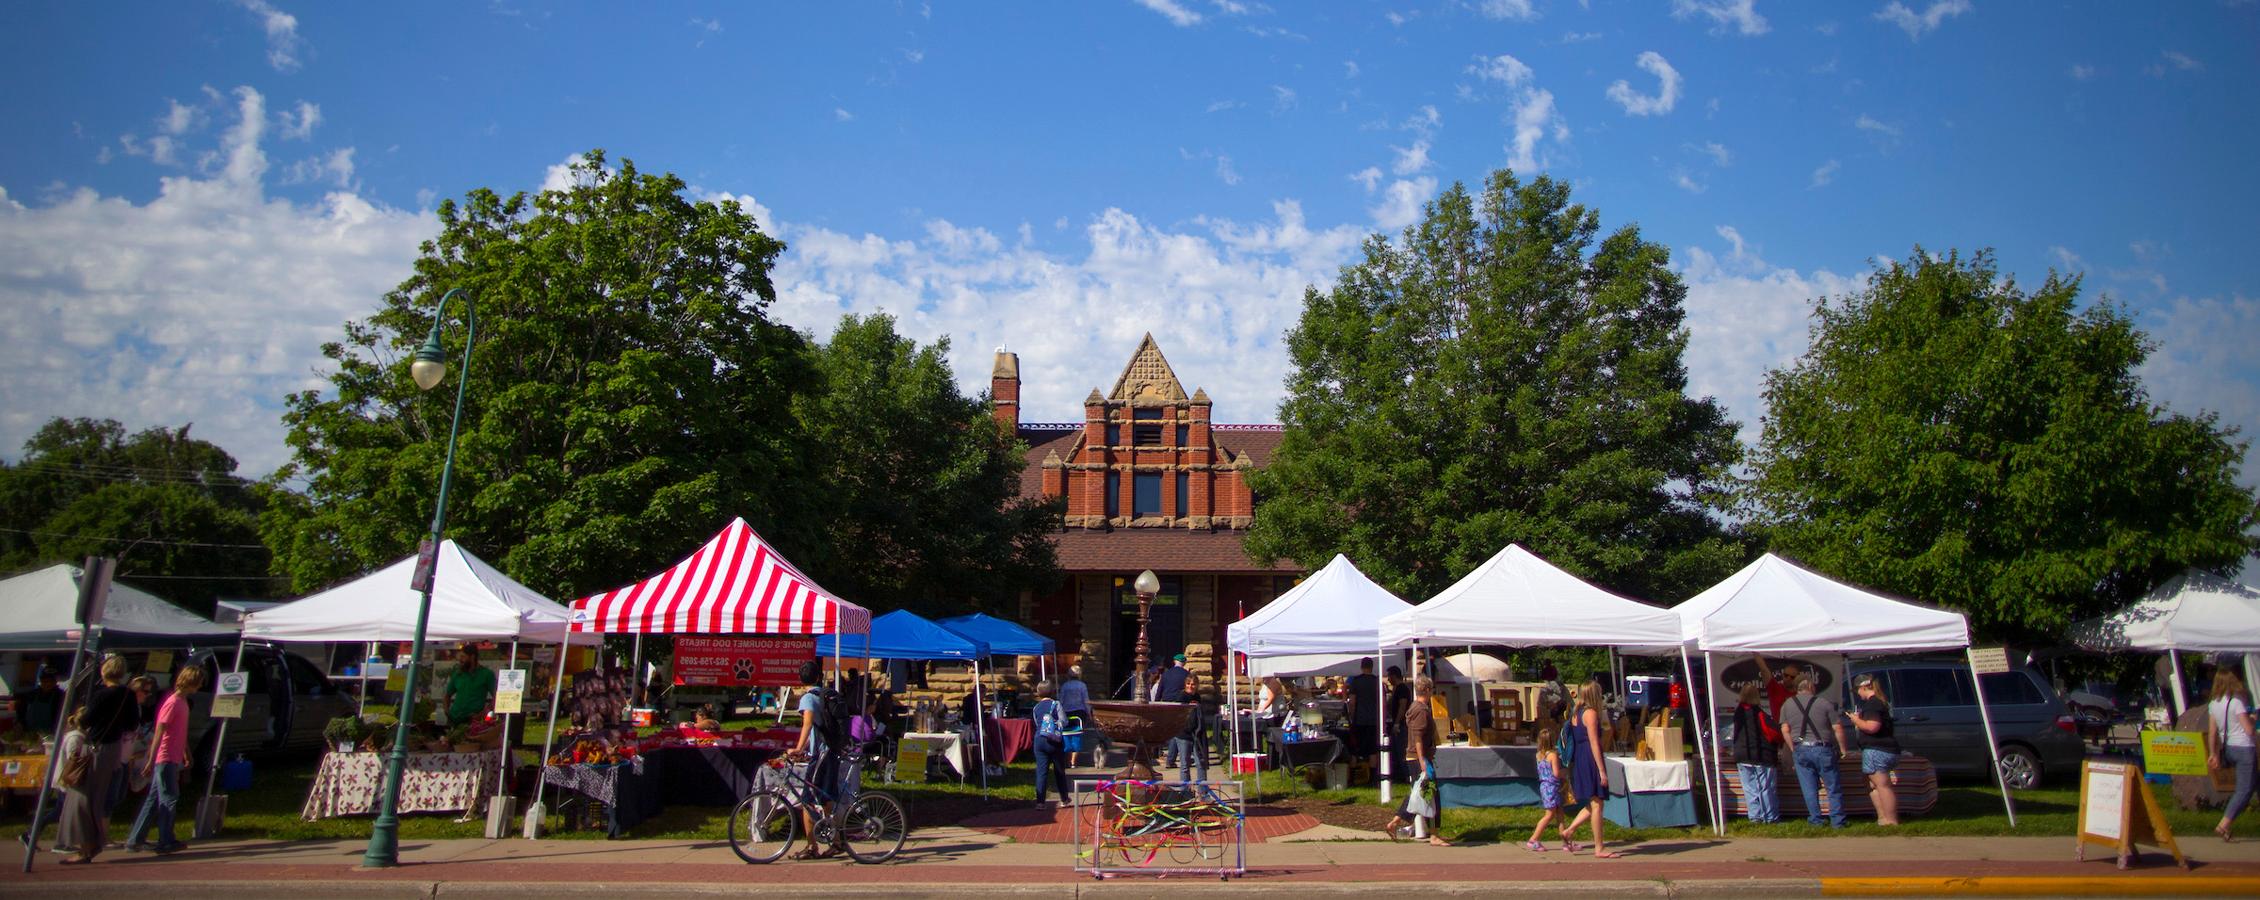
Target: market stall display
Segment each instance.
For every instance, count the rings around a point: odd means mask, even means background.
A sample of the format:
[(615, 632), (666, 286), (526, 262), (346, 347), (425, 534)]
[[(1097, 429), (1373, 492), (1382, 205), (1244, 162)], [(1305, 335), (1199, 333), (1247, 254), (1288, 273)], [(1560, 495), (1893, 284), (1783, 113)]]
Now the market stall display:
[(2180, 654), (2184, 651), (2243, 653), (2246, 685), (2260, 684), (2260, 588), (2193, 569), (2162, 584), (2140, 600), (2109, 616), (2076, 624), (2070, 633), (2074, 643), (2087, 649), (2108, 652), (2142, 651), (2168, 654), (2172, 692), (2170, 713), (2180, 716), (2187, 694), (2181, 676)]
[(586, 821), (600, 822), (610, 837), (624, 837), (633, 827), (671, 806), (724, 807), (749, 794), (756, 787), (762, 765), (788, 748), (794, 732), (750, 731), (736, 735), (710, 738), (689, 738), (673, 735), (614, 741), (586, 735), (564, 739), (543, 770), (545, 783), (577, 798), (589, 812)]
[[(403, 813), (424, 812), (476, 812), (495, 791), (502, 754), (496, 751), (465, 753), (410, 753), (402, 773), (398, 810)], [(375, 813), (388, 753), (364, 752), (324, 754), (301, 812), (305, 820)]]
[(1435, 765), (1438, 805), (1443, 808), (1536, 806), (1539, 802), (1536, 746), (1487, 746), (1447, 745), (1436, 748)]
[(1608, 794), (1603, 801), (1603, 817), (1613, 824), (1625, 827), (1685, 827), (1699, 824), (1693, 792), (1690, 761), (1644, 761), (1628, 757), (1606, 756)]
[[(1251, 676), (1292, 676), (1354, 669), (1358, 659), (1383, 656), (1374, 639), (1375, 630), (1385, 617), (1412, 609), (1411, 605), (1371, 580), (1339, 553), (1328, 564), (1256, 612), (1226, 627), (1228, 661), (1234, 653), (1246, 658)], [(1256, 718), (1238, 707), (1238, 688), (1228, 686), (1227, 696), (1233, 704), (1227, 714), (1235, 754), (1241, 748), (1240, 737), (1257, 733), (1258, 723), (1242, 723), (1243, 718)], [(1228, 677), (1237, 679), (1238, 666), (1228, 666)], [(1274, 759), (1283, 758), (1273, 746)], [(1383, 782), (1384, 799), (1390, 788)]]

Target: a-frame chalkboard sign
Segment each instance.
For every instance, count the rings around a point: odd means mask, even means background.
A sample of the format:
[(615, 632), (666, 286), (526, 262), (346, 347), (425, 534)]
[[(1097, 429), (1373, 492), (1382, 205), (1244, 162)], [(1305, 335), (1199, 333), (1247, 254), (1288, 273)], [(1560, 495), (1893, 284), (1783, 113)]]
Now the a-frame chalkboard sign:
[(2178, 847), (2161, 807), (2143, 780), (2141, 768), (2133, 764), (2088, 760), (2082, 764), (2076, 857), (2084, 862), (2089, 844), (2111, 847), (2119, 869), (2127, 868), (2135, 854), (2138, 842), (2169, 851), (2183, 870), (2190, 866)]

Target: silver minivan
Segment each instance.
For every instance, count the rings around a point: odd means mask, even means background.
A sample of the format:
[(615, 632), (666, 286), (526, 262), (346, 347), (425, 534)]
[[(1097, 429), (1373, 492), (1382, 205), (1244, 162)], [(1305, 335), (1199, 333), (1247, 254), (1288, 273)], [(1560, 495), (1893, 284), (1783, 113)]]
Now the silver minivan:
[[(1940, 776), (1987, 777), (1988, 751), (1981, 737), (1984, 729), (1967, 662), (1957, 659), (1877, 661), (1851, 667), (1854, 673), (1876, 673), (1886, 678), (1896, 736), (1904, 751), (1929, 759)], [(2042, 676), (2026, 666), (1984, 675), (1979, 679), (1992, 720), (1994, 742), (1999, 749), (2002, 780), (2012, 789), (2033, 789), (2049, 779), (2075, 777), (2086, 750), (2067, 707)]]

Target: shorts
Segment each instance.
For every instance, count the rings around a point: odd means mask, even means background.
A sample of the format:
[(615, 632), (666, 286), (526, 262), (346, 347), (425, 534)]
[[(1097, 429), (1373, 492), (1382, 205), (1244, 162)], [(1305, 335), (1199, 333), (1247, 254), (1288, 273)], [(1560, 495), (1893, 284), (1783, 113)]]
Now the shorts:
[(1899, 751), (1887, 751), (1870, 748), (1864, 748), (1861, 752), (1861, 769), (1864, 774), (1874, 774), (1888, 772), (1894, 769), (1899, 755)]

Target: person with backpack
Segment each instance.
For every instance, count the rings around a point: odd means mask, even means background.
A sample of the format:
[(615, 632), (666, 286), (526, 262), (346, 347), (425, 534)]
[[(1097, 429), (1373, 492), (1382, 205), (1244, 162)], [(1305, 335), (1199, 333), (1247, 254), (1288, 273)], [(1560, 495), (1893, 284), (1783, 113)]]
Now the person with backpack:
[(1747, 819), (1752, 823), (1763, 824), (1777, 822), (1779, 817), (1776, 789), (1779, 758), (1777, 745), (1781, 740), (1779, 727), (1767, 708), (1764, 688), (1758, 682), (1748, 682), (1741, 687), (1734, 715), (1733, 750), (1744, 796)]
[[(805, 776), (825, 801), (839, 797), (839, 755), (848, 739), (847, 728), (848, 715), (841, 694), (822, 684), (822, 667), (812, 659), (799, 667), (798, 679), (805, 688), (797, 706), (801, 719), (801, 730), (788, 757), (806, 761)], [(828, 856), (831, 851), (818, 845), (814, 811), (804, 807), (798, 811), (809, 845), (794, 858), (811, 859)]]
[(1057, 793), (1061, 804), (1072, 799), (1067, 777), (1068, 750), (1066, 746), (1067, 716), (1064, 706), (1056, 699), (1054, 687), (1047, 681), (1036, 686), (1037, 700), (1032, 711), (1037, 733), (1034, 744), (1036, 791), (1035, 801), (1038, 808), (1047, 808), (1047, 788)]
[(1817, 677), (1804, 673), (1796, 682), (1796, 694), (1782, 706), (1782, 739), (1789, 747), (1810, 825), (1817, 827), (1823, 824), (1820, 799), (1824, 790), (1828, 805), (1830, 827), (1841, 829), (1847, 825), (1839, 762), (1848, 744), (1842, 717), (1835, 701), (1817, 695)]

